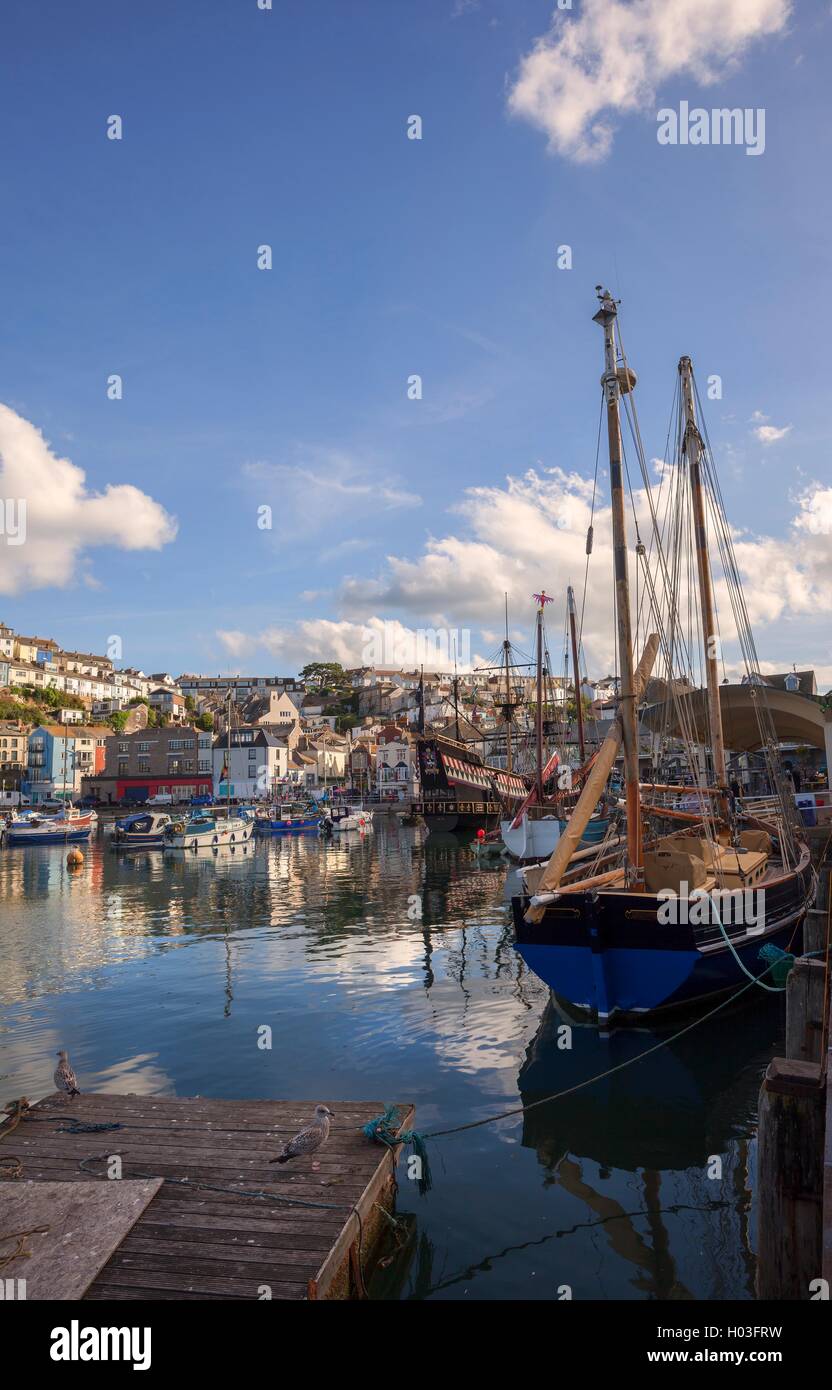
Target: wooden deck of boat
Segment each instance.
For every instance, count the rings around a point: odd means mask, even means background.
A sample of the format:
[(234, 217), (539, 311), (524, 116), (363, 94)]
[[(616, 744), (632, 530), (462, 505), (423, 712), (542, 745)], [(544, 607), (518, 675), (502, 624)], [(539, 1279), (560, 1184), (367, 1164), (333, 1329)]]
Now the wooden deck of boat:
[[(97, 1275), (84, 1297), (91, 1299), (203, 1300), (349, 1298), (360, 1282), (359, 1249), (365, 1267), (384, 1219), (377, 1208), (391, 1208), (395, 1188), (393, 1152), (363, 1136), (361, 1126), (385, 1110), (380, 1102), (328, 1102), (335, 1115), (329, 1139), (319, 1154), (280, 1165), (268, 1163), (285, 1141), (311, 1120), (316, 1102), (239, 1101), (87, 1093), (70, 1101), (58, 1093), (35, 1105), (0, 1150), (7, 1149), (23, 1162), (22, 1181), (106, 1181), (106, 1156), (122, 1155), (122, 1178), (157, 1177), (189, 1180), (201, 1187), (165, 1182), (125, 1239)], [(67, 1119), (82, 1125), (119, 1124), (118, 1129), (68, 1134)], [(398, 1130), (412, 1126), (413, 1106), (398, 1106)], [(88, 1174), (79, 1165), (84, 1159), (94, 1171)], [(269, 1197), (245, 1196), (246, 1192), (265, 1192)]]

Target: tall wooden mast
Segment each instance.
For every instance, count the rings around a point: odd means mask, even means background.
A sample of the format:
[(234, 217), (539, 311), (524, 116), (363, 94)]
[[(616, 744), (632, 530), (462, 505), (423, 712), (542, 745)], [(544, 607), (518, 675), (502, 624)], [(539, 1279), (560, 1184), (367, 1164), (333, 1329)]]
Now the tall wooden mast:
[(679, 362), (685, 423), (683, 453), (687, 459), (693, 507), (694, 533), (700, 600), (706, 673), (710, 733), (714, 772), (717, 787), (725, 787), (727, 783), (725, 748), (720, 704), (718, 664), (718, 641), (712, 579), (708, 548), (706, 518), (701, 463), (703, 442), (697, 425), (691, 359), (684, 355)]
[(512, 723), (510, 677), (510, 645), (508, 630), (508, 606), (506, 593), (505, 600), (506, 607), (505, 632), (505, 638), (503, 644), (505, 667), (505, 689), (506, 697), (505, 712), (506, 734), (506, 768), (509, 773), (513, 771), (513, 761), (511, 727)]
[(542, 590), (532, 596), (537, 604), (536, 645), (536, 760), (537, 767), (536, 778), (538, 804), (543, 805), (544, 792), (543, 773), (544, 769), (543, 738), (544, 703), (543, 678), (543, 660), (544, 650), (543, 633), (545, 604), (552, 602), (551, 598)]
[(541, 594), (537, 617), (536, 654), (536, 772), (538, 803), (543, 805), (543, 645), (543, 614), (544, 608), (543, 599), (545, 595)]
[(576, 617), (574, 593), (571, 584), (567, 590), (567, 601), (568, 607), (575, 691), (580, 758), (582, 765), (585, 759), (585, 741), (580, 684), (580, 676), (577, 637), (576, 632)]
[(638, 717), (636, 701), (630, 604), (619, 404), (621, 392), (631, 390), (635, 383), (635, 374), (618, 366), (615, 329), (617, 306), (609, 291), (597, 285), (596, 290), (601, 306), (593, 318), (604, 330), (605, 371), (602, 380), (607, 410), (613, 540), (615, 596), (621, 685), (620, 695), (627, 807), (627, 855), (637, 883), (643, 881), (643, 857), (639, 784), (638, 747)]

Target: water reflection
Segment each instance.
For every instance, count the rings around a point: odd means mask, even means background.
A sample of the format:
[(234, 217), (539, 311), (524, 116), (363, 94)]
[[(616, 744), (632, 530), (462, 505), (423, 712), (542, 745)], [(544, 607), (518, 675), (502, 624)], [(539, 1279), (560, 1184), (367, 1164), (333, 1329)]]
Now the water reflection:
[[(595, 1031), (574, 1026), (569, 1050), (558, 1030), (569, 1022), (513, 949), (507, 904), (513, 885), (503, 866), (480, 868), (467, 847), (381, 818), (370, 837), (274, 839), (214, 854), (112, 854), (100, 838), (89, 846), (81, 873), (68, 873), (62, 846), (0, 850), (0, 1066), (5, 1096), (46, 1094), (57, 1047), (68, 1046), (85, 1089), (246, 1097), (412, 1100), (423, 1131), (464, 1123), (533, 1102), (642, 1052), (656, 1040), (646, 1033), (619, 1033), (603, 1039)], [(406, 1268), (390, 1268), (387, 1297), (555, 1298), (564, 1283), (579, 1297), (749, 1297), (753, 1262), (749, 1239), (754, 1116), (759, 1079), (780, 1030), (780, 1004), (762, 1001), (739, 1017), (726, 1014), (667, 1049), (560, 1101), (432, 1145), (435, 1189), (421, 1201), (403, 1177), (398, 1206), (418, 1223)], [(712, 1154), (724, 1160), (720, 1182), (706, 1177)], [(258, 1048), (258, 1029), (272, 1029), (272, 1050)]]

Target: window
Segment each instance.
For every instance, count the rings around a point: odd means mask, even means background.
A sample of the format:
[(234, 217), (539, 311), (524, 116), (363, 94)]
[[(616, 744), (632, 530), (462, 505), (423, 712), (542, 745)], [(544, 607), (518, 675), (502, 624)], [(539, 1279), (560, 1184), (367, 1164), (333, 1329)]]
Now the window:
[(137, 765), (137, 770), (139, 774), (146, 774), (150, 772), (151, 768), (150, 758), (139, 757)]
[(138, 742), (136, 746), (138, 753), (148, 753), (150, 746), (149, 742), (143, 741), (142, 742)]
[(119, 742), (118, 747), (118, 752), (120, 755), (124, 754), (128, 754), (129, 750), (129, 744), (126, 742)]

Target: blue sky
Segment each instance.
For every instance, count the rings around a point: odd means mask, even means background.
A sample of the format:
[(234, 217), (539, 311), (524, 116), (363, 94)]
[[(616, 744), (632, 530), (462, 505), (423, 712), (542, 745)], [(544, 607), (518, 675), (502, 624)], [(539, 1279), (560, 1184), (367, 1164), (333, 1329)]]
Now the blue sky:
[[(827, 610), (832, 586), (826, 303), (829, 291), (830, 5), (808, 0), (790, 14), (786, 0), (722, 0), (704, 37), (700, 20), (715, 0), (576, 0), (551, 29), (554, 0), (318, 0), (275, 0), (270, 12), (251, 0), (85, 0), (84, 6), (6, 0), (0, 97), (5, 199), (0, 231), (0, 400), (86, 476), (52, 486), (48, 456), (29, 466), (33, 441), (13, 419), (4, 438), (3, 496), (27, 493), (31, 536), (23, 546), (0, 545), (0, 620), (94, 651), (119, 634), (125, 662), (149, 669), (287, 671), (328, 650), (349, 659), (368, 620), (471, 629), (474, 651), (489, 651), (507, 586), (516, 629), (529, 629), (533, 589), (581, 585), (585, 490), (545, 470), (593, 476), (602, 338), (591, 320), (598, 280), (620, 294), (627, 351), (639, 375), (638, 404), (648, 456), (662, 454), (680, 353), (724, 384), (707, 417), (731, 521), (743, 530), (746, 581), (761, 656), (776, 668), (812, 664), (832, 677)], [(765, 108), (765, 151), (657, 144), (657, 109), (690, 105)], [(597, 116), (613, 131), (607, 157), (593, 160), (564, 136), (564, 114), (579, 97), (592, 26), (617, 104)], [(606, 669), (611, 656), (610, 579), (602, 553), (587, 613), (588, 664)], [(522, 65), (546, 44), (531, 72), (541, 119), (509, 108)], [(663, 67), (661, 27), (673, 12), (680, 24)], [(564, 86), (547, 87), (543, 66), (554, 51)], [(123, 376), (123, 400), (107, 400), (107, 377)], [(123, 140), (106, 139), (109, 115), (123, 117)], [(272, 246), (273, 269), (257, 270), (257, 246)], [(557, 269), (556, 247), (572, 246), (572, 270)], [(408, 376), (422, 376), (422, 400), (407, 399)], [(272, 530), (257, 529), (257, 507), (272, 507)], [(405, 136), (410, 115), (422, 116), (422, 140)], [(615, 26), (636, 18), (632, 48)]]

